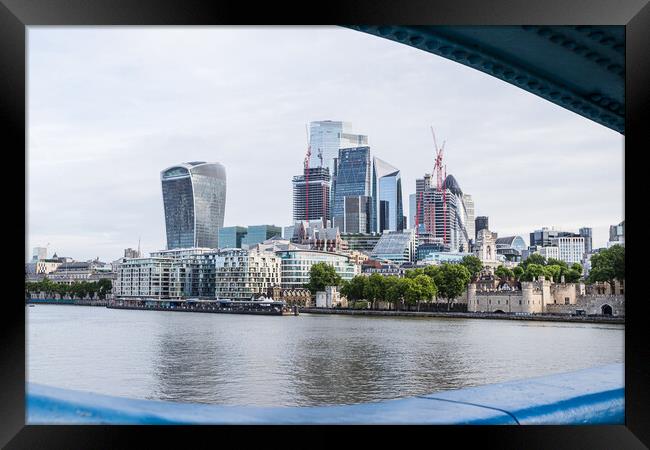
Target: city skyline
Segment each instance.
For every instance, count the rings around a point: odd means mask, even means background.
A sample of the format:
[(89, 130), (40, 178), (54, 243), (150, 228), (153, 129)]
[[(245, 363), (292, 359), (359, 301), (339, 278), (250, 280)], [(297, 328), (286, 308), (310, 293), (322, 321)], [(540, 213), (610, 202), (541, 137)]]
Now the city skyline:
[[(143, 254), (165, 248), (165, 226), (159, 180), (160, 170), (183, 161), (203, 160), (223, 163), (229, 175), (224, 226), (292, 223), (291, 177), (301, 172), (306, 145), (304, 126), (311, 121), (330, 120), (350, 122), (355, 133), (367, 135), (372, 154), (400, 168), (404, 198), (415, 191), (415, 180), (432, 171), (434, 150), (428, 126), (433, 125), (440, 140), (447, 139), (446, 158), (448, 169), (475, 201), (475, 216), (490, 216), (490, 231), (527, 238), (530, 232), (545, 226), (572, 231), (591, 226), (594, 248), (605, 246), (610, 226), (623, 221), (623, 136), (492, 77), (400, 44), (338, 27), (235, 27), (190, 29), (168, 28), (28, 28), (28, 230), (27, 260), (33, 247), (51, 244), (49, 252), (81, 259), (115, 259), (141, 238)], [(295, 75), (291, 64), (316, 48), (321, 59), (301, 61), (302, 74)], [(267, 69), (263, 78), (243, 70), (254, 63)], [(213, 57), (227, 58), (228, 65), (215, 64)], [(283, 56), (269, 48), (283, 48)], [(258, 46), (261, 38), (270, 47)]]

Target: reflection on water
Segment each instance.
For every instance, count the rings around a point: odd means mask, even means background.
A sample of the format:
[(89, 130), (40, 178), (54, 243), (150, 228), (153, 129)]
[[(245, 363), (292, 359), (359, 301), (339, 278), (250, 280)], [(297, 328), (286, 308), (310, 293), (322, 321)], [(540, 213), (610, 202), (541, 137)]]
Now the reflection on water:
[(281, 317), (117, 310), (93, 307), (38, 305), (27, 310), (27, 372), (29, 381), (68, 388), (128, 397), (204, 403), (277, 406), (340, 404), (382, 400), (561, 372), (624, 361), (624, 329), (623, 325), (578, 324), (465, 319), (364, 317), (308, 315)]

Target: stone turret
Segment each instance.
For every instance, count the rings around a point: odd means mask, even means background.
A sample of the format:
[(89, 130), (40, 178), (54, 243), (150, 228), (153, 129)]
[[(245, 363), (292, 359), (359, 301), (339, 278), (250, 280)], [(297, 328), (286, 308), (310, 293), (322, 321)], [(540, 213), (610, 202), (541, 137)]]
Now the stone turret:
[(476, 296), (476, 294), (477, 288), (475, 283), (470, 283), (467, 290), (467, 305), (468, 311), (473, 311), (473, 312), (477, 311)]

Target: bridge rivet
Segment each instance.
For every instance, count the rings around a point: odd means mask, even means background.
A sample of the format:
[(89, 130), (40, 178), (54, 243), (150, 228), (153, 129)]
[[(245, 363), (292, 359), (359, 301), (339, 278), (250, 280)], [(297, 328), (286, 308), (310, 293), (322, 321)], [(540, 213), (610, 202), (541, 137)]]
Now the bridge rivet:
[(378, 28), (378, 32), (383, 36), (387, 36), (391, 31), (391, 27), (387, 26), (382, 26)]
[(407, 33), (401, 30), (399, 30), (393, 34), (400, 41), (405, 39), (407, 35)]
[(432, 50), (433, 50), (438, 47), (438, 42), (435, 40), (430, 40), (426, 42), (426, 45), (427, 49)]
[(461, 50), (457, 50), (453, 52), (453, 56), (458, 59), (463, 59), (466, 57), (467, 53)]

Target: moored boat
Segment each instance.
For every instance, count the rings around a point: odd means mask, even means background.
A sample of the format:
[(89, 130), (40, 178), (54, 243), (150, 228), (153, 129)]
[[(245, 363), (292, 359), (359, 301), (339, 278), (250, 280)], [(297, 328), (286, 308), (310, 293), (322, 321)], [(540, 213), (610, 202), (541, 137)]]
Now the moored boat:
[(260, 300), (203, 299), (196, 298), (180, 299), (163, 299), (139, 298), (119, 299), (110, 300), (106, 308), (121, 309), (154, 310), (192, 312), (220, 313), (243, 314), (272, 315), (298, 315), (297, 308), (288, 306), (287, 307), (286, 302), (266, 299)]

